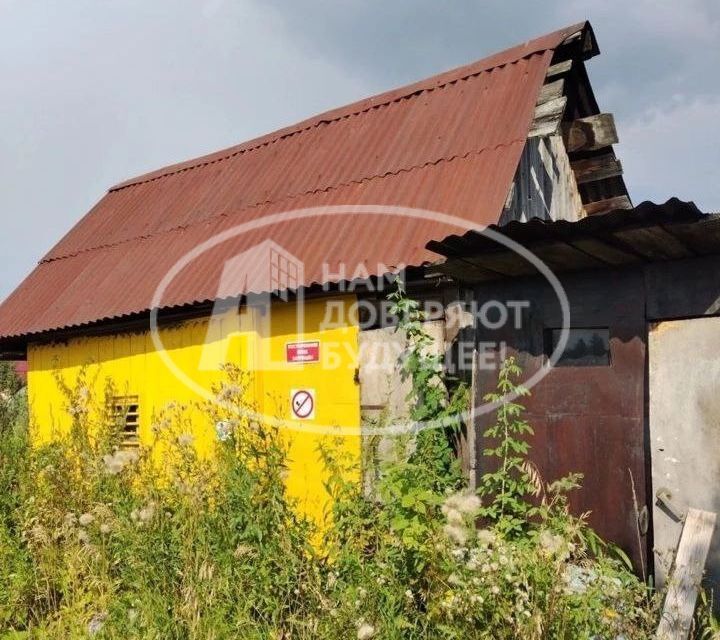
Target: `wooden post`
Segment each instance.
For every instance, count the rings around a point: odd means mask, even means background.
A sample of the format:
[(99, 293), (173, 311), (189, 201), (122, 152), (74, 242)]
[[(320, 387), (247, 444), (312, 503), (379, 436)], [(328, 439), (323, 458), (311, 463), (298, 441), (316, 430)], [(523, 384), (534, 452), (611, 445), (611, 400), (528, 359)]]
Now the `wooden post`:
[(469, 485), (470, 489), (474, 490), (478, 487), (477, 468), (477, 445), (476, 422), (476, 411), (477, 375), (478, 351), (474, 348), (472, 358), (471, 382), (470, 397), (470, 412), (467, 427), (468, 474)]
[(656, 640), (686, 640), (689, 635), (697, 597), (716, 521), (716, 513), (689, 508), (677, 550), (672, 574), (669, 580), (661, 619), (656, 635)]

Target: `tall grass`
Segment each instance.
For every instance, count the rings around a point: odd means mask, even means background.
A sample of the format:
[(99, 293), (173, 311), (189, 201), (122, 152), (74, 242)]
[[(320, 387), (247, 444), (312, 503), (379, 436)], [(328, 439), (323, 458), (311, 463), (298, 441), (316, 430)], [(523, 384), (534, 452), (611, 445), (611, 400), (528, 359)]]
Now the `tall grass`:
[[(353, 464), (330, 445), (317, 455), (328, 471), (327, 491), (334, 497), (331, 524), (320, 532), (304, 518), (284, 489), (287, 454), (277, 426), (239, 418), (235, 409), (246, 404), (248, 375), (229, 367), (226, 382), (215, 390), (221, 404), (175, 408), (156, 418), (153, 441), (135, 451), (120, 449), (120, 427), (98, 417), (105, 402), (90, 399), (82, 381), (67, 390), (74, 426), (63, 439), (40, 447), (28, 447), (26, 423), (17, 409), (2, 411), (0, 450), (0, 638), (274, 639), (465, 638), (649, 638), (656, 617), (656, 600), (617, 558), (589, 550), (590, 532), (583, 520), (571, 516), (557, 490), (547, 488), (544, 507), (510, 534), (500, 519), (487, 519), (477, 528), (482, 503), (455, 475), (440, 483), (437, 472), (437, 439), (433, 433), (433, 447), (418, 446), (410, 459), (383, 468), (376, 498), (367, 499), (358, 483), (347, 480)], [(191, 433), (198, 428), (214, 429), (218, 421), (231, 426), (216, 438), (214, 456), (198, 456)]]

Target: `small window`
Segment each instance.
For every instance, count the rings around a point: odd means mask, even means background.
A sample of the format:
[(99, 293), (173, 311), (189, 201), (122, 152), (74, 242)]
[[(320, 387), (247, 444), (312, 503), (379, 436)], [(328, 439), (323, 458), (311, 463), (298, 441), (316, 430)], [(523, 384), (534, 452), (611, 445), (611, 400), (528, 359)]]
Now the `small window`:
[(110, 416), (114, 425), (122, 429), (122, 434), (121, 447), (136, 448), (139, 444), (138, 428), (139, 424), (139, 401), (138, 396), (117, 396), (112, 398), (110, 405)]
[[(608, 328), (570, 328), (567, 343), (555, 366), (579, 367), (594, 366), (610, 366), (610, 337)], [(546, 335), (546, 354), (549, 358), (556, 348), (562, 333), (562, 329), (549, 329)]]

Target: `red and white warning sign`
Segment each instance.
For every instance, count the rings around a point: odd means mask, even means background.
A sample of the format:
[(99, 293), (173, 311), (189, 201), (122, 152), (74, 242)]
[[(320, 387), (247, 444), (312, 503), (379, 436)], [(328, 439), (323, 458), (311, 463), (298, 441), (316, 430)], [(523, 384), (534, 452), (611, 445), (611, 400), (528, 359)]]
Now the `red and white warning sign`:
[(319, 358), (320, 346), (319, 341), (305, 341), (301, 342), (291, 342), (286, 344), (286, 361), (289, 363), (299, 363), (318, 362)]
[(292, 416), (295, 419), (313, 419), (315, 415), (315, 389), (293, 389), (290, 396)]

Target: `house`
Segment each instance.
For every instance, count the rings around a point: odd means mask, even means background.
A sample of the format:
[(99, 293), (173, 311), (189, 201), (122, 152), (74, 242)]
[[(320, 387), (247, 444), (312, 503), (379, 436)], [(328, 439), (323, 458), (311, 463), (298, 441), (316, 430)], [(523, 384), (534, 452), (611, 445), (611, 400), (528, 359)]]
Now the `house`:
[[(317, 445), (339, 430), (351, 455), (361, 457), (364, 413), (403, 412), (402, 385), (381, 367), (370, 367), (360, 348), (363, 344), (392, 343), (381, 314), (386, 276), (404, 268), (411, 292), (427, 304), (440, 349), (453, 337), (446, 320), (460, 292), (456, 279), (421, 270), (438, 259), (427, 243), (493, 223), (535, 219), (571, 221), (632, 205), (612, 145), (618, 140), (612, 116), (600, 112), (584, 64), (599, 51), (590, 23), (581, 23), (419, 82), (350, 104), (231, 148), (118, 183), (66, 234), (0, 307), (0, 351), (3, 358), (27, 358), (30, 408), (38, 439), (61, 437), (68, 424), (54, 374), (69, 382), (85, 367), (97, 382), (111, 377), (118, 391), (111, 404), (126, 421), (126, 447), (148, 438), (154, 416), (171, 401), (185, 402), (209, 396), (224, 361), (233, 362), (253, 373), (252, 399), (258, 413), (285, 421), (291, 428), (289, 489), (313, 515), (322, 512), (322, 472), (317, 461)], [(202, 449), (215, 434), (200, 433), (196, 440)]]
[[(657, 585), (664, 582), (689, 506), (716, 512), (720, 509), (720, 393), (720, 214), (704, 215), (691, 204), (672, 199), (663, 205), (644, 203), (633, 209), (571, 222), (538, 220), (490, 227), (543, 260), (557, 277), (558, 289), (521, 256), (487, 236), (473, 231), (428, 245), (447, 258), (435, 267), (461, 281), (468, 300), (523, 300), (521, 321), (502, 324), (475, 322), (474, 330), (479, 359), (475, 368), (475, 415), (467, 461), (472, 478), (488, 470), (482, 435), (492, 417), (482, 411), (484, 394), (495, 387), (495, 371), (481, 365), (488, 353), (500, 349), (520, 360), (527, 381), (540, 374), (528, 397), (522, 400), (534, 430), (531, 457), (547, 482), (573, 472), (584, 473), (583, 488), (571, 495), (571, 505), (577, 513), (589, 511), (592, 527), (627, 551), (640, 575), (653, 574)], [(720, 534), (715, 531), (707, 564), (710, 585), (715, 591), (720, 577)], [(567, 331), (567, 345), (555, 352), (564, 327)], [(563, 319), (563, 296), (569, 314)]]

